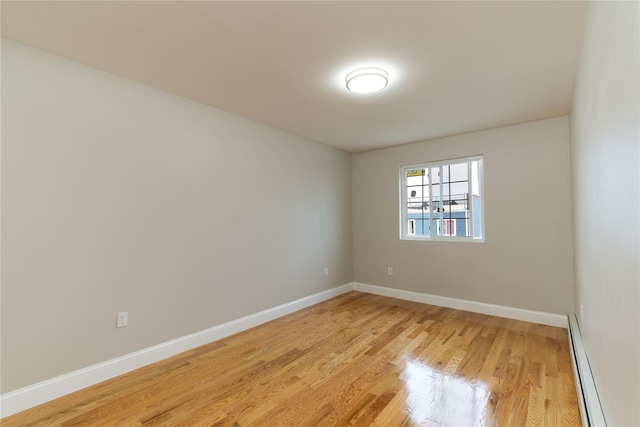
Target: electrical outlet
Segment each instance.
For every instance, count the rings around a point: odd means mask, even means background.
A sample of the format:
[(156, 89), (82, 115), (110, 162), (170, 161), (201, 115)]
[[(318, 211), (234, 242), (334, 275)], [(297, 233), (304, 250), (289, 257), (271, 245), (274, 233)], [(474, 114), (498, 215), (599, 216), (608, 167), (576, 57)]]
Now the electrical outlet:
[(392, 276), (393, 274), (393, 267), (388, 267), (388, 275)]
[(117, 315), (117, 328), (119, 328), (126, 327), (128, 323), (128, 312), (119, 312)]
[(324, 269), (324, 276), (329, 276), (329, 269), (330, 268), (326, 267)]

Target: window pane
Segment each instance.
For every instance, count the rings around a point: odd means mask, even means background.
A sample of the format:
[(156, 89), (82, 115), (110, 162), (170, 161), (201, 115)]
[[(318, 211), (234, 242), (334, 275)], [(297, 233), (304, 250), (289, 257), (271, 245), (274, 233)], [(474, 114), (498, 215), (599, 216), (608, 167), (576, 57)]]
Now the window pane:
[(429, 177), (432, 183), (439, 183), (440, 181), (440, 172), (439, 174), (440, 167), (431, 167), (429, 171)]
[(405, 213), (407, 221), (407, 235), (416, 236), (429, 236), (428, 217), (429, 202), (428, 189), (429, 178), (426, 169), (422, 168), (408, 169), (405, 174), (406, 184), (406, 211)]
[(450, 181), (468, 181), (468, 163), (466, 162), (464, 163), (459, 163), (450, 165), (450, 171), (449, 175), (450, 177)]
[(481, 166), (479, 160), (475, 160), (471, 162), (472, 197), (471, 195), (470, 208), (473, 224), (473, 238), (483, 238), (482, 219), (482, 207), (481, 205), (482, 201), (480, 191), (480, 170)]
[(407, 186), (417, 186), (422, 185), (424, 178), (421, 176), (410, 176), (412, 177), (407, 177)]
[(479, 176), (479, 161), (472, 161), (471, 164), (471, 171), (473, 184), (472, 189), (472, 193), (479, 196), (480, 195)]
[(445, 194), (450, 194), (453, 196), (457, 197), (464, 196), (467, 192), (468, 194), (468, 181), (463, 181), (465, 182), (456, 182), (450, 183), (446, 186), (446, 190)]

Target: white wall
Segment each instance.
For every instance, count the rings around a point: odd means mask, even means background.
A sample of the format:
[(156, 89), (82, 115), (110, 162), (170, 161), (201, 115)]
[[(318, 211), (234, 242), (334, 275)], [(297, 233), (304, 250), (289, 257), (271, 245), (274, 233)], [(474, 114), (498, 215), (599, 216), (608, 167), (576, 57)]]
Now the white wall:
[[(352, 281), (351, 238), (351, 160), (348, 154), (164, 92), (156, 90), (8, 40), (2, 40), (2, 387), (3, 393), (328, 289)], [(129, 311), (129, 327), (115, 329), (116, 312)], [(330, 277), (323, 276), (324, 266), (329, 267)]]
[(613, 426), (640, 426), (640, 275), (639, 227), (640, 217), (639, 201), (640, 187), (640, 127), (639, 12), (638, 2), (591, 2), (589, 9), (581, 60), (574, 95), (571, 117), (571, 142), (575, 239), (576, 313), (583, 306), (583, 319), (579, 321), (590, 364), (597, 386), (607, 423)]
[[(353, 186), (354, 280), (358, 282), (475, 301), (561, 314), (573, 311), (572, 235), (569, 159), (569, 126), (567, 117), (552, 119), (472, 133), (353, 155)], [(484, 154), (485, 228), (486, 241), (482, 243), (459, 243), (399, 240), (399, 169), (401, 165), (477, 155)], [(387, 266), (394, 266), (394, 276), (387, 276)]]

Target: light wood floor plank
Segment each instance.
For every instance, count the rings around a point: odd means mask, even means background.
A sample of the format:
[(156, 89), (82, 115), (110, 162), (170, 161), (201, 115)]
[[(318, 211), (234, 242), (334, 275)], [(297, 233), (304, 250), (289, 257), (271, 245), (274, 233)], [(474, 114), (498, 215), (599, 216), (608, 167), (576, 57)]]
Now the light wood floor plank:
[(351, 292), (219, 341), (192, 350), (1, 420), (3, 427), (26, 426), (296, 426), (506, 426), (580, 426), (580, 419), (566, 330), (562, 329), (356, 292)]

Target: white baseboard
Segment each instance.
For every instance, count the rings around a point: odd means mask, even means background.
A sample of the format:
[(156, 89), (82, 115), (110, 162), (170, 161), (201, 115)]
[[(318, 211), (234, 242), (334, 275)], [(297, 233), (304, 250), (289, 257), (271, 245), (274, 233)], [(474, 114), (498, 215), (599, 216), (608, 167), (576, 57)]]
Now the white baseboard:
[(568, 324), (566, 316), (452, 298), (352, 282), (347, 284), (210, 328), (91, 366), (4, 394), (0, 396), (0, 419), (73, 392), (197, 347), (229, 336), (353, 290), (390, 297), (480, 313), (566, 328)]
[(516, 308), (473, 301), (440, 296), (415, 292), (359, 283), (353, 282), (353, 290), (401, 299), (455, 309), (519, 320), (552, 326), (567, 328), (568, 324), (566, 315), (562, 315)]
[(582, 420), (582, 425), (586, 427), (606, 427), (606, 422), (590, 366), (575, 313), (569, 313), (568, 315), (570, 344), (576, 388), (578, 392), (578, 398)]
[(226, 337), (334, 297), (353, 290), (353, 284), (349, 283), (344, 285), (222, 324), (132, 353), (103, 362), (4, 394), (0, 396), (0, 419), (95, 384), (200, 346)]

